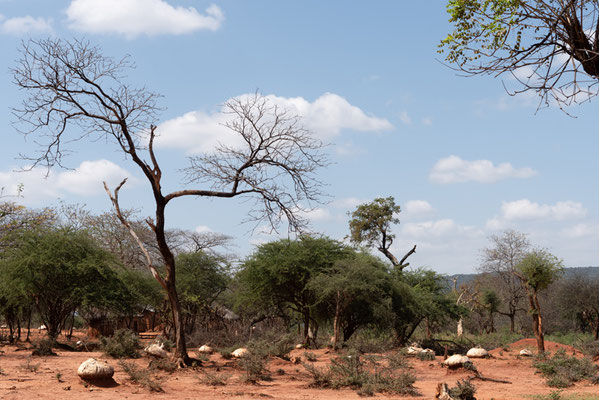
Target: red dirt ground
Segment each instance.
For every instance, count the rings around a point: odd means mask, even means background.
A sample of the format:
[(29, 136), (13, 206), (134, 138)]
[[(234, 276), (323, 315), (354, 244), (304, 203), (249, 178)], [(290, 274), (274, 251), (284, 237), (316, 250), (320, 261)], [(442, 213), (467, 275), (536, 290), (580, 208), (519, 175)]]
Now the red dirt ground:
[[(91, 357), (106, 359), (100, 352), (70, 352), (58, 351), (58, 357), (32, 357), (31, 364), (40, 364), (36, 373), (22, 368), (31, 354), (31, 349), (21, 350), (13, 345), (6, 345), (0, 348), (0, 365), (3, 373), (0, 377), (0, 398), (5, 399), (106, 399), (250, 399), (265, 398), (289, 400), (329, 399), (336, 400), (361, 398), (352, 390), (325, 390), (309, 388), (310, 377), (301, 365), (279, 359), (272, 360), (269, 365), (273, 380), (255, 385), (242, 383), (240, 379), (241, 373), (234, 360), (225, 360), (218, 354), (212, 355), (202, 368), (212, 373), (232, 374), (226, 386), (212, 387), (200, 383), (201, 370), (187, 369), (170, 374), (162, 372), (153, 376), (160, 381), (166, 393), (152, 393), (129, 380), (127, 375), (117, 364), (116, 360), (108, 359), (108, 363), (115, 367), (115, 387), (85, 386), (76, 373), (79, 364)], [(525, 339), (507, 346), (508, 350), (498, 349), (492, 351), (493, 357), (489, 359), (473, 360), (476, 367), (484, 376), (511, 381), (511, 385), (473, 380), (477, 388), (477, 399), (525, 399), (537, 394), (547, 394), (555, 390), (546, 386), (542, 377), (535, 373), (531, 359), (517, 358), (518, 351), (526, 346), (535, 352), (535, 339)], [(435, 361), (423, 361), (411, 359), (412, 371), (417, 377), (416, 386), (422, 397), (404, 397), (395, 395), (377, 394), (376, 399), (433, 399), (437, 383), (445, 382), (452, 386), (458, 380), (472, 375), (464, 371), (448, 373), (441, 365), (442, 357), (437, 357)], [(599, 394), (599, 387), (584, 382), (563, 391), (563, 394)], [(327, 349), (310, 351), (318, 356), (315, 366), (322, 367), (336, 354)], [(549, 352), (565, 346), (569, 353), (573, 348), (550, 342), (545, 342)], [(146, 357), (132, 361), (146, 369), (149, 361)], [(302, 357), (304, 350), (293, 350), (291, 357)], [(277, 370), (283, 370), (284, 374), (279, 374)]]

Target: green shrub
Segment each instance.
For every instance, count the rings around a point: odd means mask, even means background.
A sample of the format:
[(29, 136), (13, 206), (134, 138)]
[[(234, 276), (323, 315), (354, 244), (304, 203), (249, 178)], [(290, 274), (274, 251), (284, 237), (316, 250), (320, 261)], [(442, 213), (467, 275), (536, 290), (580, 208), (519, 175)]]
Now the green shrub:
[(404, 369), (397, 370), (381, 364), (382, 358), (373, 356), (363, 357), (355, 350), (345, 355), (332, 360), (328, 368), (320, 369), (311, 364), (303, 363), (304, 367), (310, 374), (313, 380), (311, 387), (329, 387), (335, 389), (350, 387), (359, 391), (359, 395), (366, 396), (379, 392), (406, 395), (416, 395), (417, 391), (414, 387), (415, 377)]
[(576, 382), (587, 379), (592, 380), (597, 376), (597, 371), (598, 367), (588, 358), (579, 359), (579, 358), (567, 356), (565, 350), (561, 349), (554, 354), (553, 357), (547, 356), (542, 356), (537, 359), (533, 365), (546, 378), (546, 382), (550, 387), (563, 388), (571, 386)]
[(387, 355), (386, 358), (387, 359), (389, 368), (394, 369), (406, 369), (410, 367), (409, 361), (404, 353), (398, 351)]
[(101, 340), (103, 350), (106, 355), (115, 358), (137, 358), (140, 356), (139, 351), (142, 347), (137, 336), (133, 331), (126, 329), (118, 329), (112, 337), (102, 337)]
[(449, 389), (449, 394), (454, 398), (462, 400), (477, 400), (474, 396), (476, 392), (476, 388), (469, 380), (465, 379), (456, 382), (456, 386)]
[(383, 353), (390, 350), (395, 346), (394, 337), (389, 333), (381, 333), (374, 331), (364, 330), (355, 334), (345, 343), (349, 349), (353, 349), (361, 353)]
[(421, 352), (416, 356), (422, 361), (434, 361), (435, 359), (435, 353), (425, 352)]
[(317, 355), (311, 352), (304, 352), (303, 355), (307, 361), (312, 362), (318, 361), (316, 360), (318, 359)]
[(245, 374), (244, 381), (250, 383), (256, 383), (261, 380), (270, 380), (270, 373), (266, 366), (266, 355), (251, 351), (249, 351), (246, 355), (240, 358), (239, 363)]
[(599, 341), (588, 341), (584, 342), (581, 342), (578, 346), (585, 355), (593, 359), (597, 357), (599, 357)]
[(131, 381), (136, 383), (149, 390), (153, 392), (165, 392), (160, 384), (160, 383), (152, 379), (148, 371), (144, 369), (140, 369), (133, 363), (120, 360), (118, 364), (129, 376)]
[(32, 355), (35, 356), (57, 356), (57, 355), (53, 350), (53, 342), (49, 339), (43, 339), (33, 344), (33, 348)]
[(161, 335), (155, 338), (155, 344), (162, 345), (164, 350), (168, 352), (170, 352), (175, 346), (174, 342), (169, 339), (168, 338)]

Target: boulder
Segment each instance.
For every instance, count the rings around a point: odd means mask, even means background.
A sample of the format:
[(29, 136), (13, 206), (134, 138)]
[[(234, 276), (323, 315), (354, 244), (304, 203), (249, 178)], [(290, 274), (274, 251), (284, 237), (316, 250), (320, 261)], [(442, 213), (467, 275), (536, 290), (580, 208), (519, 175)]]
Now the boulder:
[(434, 356), (435, 352), (431, 349), (422, 349), (421, 353), (428, 354), (433, 354)]
[(109, 365), (105, 362), (90, 358), (82, 363), (79, 367), (77, 372), (80, 377), (85, 380), (104, 380), (111, 379), (114, 373), (114, 368)]
[(162, 344), (158, 345), (160, 344), (153, 343), (146, 347), (144, 350), (147, 354), (156, 357), (160, 358), (164, 358), (167, 357), (167, 353), (164, 349), (164, 345)]
[(206, 354), (210, 354), (214, 352), (213, 348), (207, 345), (203, 345), (197, 350), (201, 353)]
[(522, 349), (519, 353), (520, 356), (529, 357), (533, 356), (533, 354), (531, 350), (527, 349)]
[(246, 349), (248, 348), (239, 348), (235, 350), (230, 354), (235, 358), (240, 358), (245, 356), (249, 354), (249, 351)]
[(472, 348), (467, 352), (466, 356), (470, 358), (485, 358), (489, 356), (489, 355), (488, 351), (483, 348), (477, 347), (473, 348)]
[(413, 346), (409, 346), (407, 350), (407, 354), (410, 355), (416, 355), (420, 354), (423, 350), (422, 348)]
[(456, 354), (447, 358), (443, 363), (446, 366), (453, 369), (454, 368), (459, 368), (463, 366), (466, 362), (469, 362), (469, 357), (457, 354)]
[(303, 344), (297, 344), (296, 346), (295, 344), (295, 349), (301, 349), (303, 348)]

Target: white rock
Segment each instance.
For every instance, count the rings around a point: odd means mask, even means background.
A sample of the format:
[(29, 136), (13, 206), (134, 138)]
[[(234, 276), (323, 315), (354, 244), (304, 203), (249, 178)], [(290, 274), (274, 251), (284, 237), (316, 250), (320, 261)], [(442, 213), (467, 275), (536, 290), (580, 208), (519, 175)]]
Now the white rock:
[(407, 353), (409, 355), (417, 355), (423, 351), (423, 349), (419, 347), (411, 346), (409, 348), (408, 346)]
[(295, 349), (301, 349), (303, 348), (303, 344), (297, 344), (295, 347)]
[(249, 354), (249, 351), (245, 348), (238, 348), (231, 353), (232, 356), (236, 358), (240, 358), (245, 356)]
[(97, 380), (108, 379), (112, 378), (114, 372), (114, 368), (104, 362), (91, 358), (82, 363), (79, 367), (77, 372), (79, 376), (83, 379), (90, 380)]
[(431, 354), (435, 355), (435, 352), (431, 349), (424, 349), (419, 353), (424, 354)]
[(457, 368), (463, 366), (464, 364), (470, 360), (467, 356), (456, 354), (447, 358), (447, 359), (442, 363), (448, 367), (453, 368)]
[(484, 358), (489, 356), (489, 355), (488, 351), (483, 348), (475, 347), (476, 348), (472, 348), (467, 352), (466, 356), (472, 358)]
[(38, 330), (47, 330), (47, 329), (46, 325), (43, 325), (43, 324), (39, 326)]
[(201, 353), (206, 354), (210, 354), (214, 352), (213, 348), (207, 345), (202, 345), (199, 349), (198, 351)]
[(527, 349), (523, 349), (519, 352), (520, 356), (529, 357), (533, 356), (533, 354), (531, 350)]
[(143, 350), (148, 354), (156, 357), (163, 358), (167, 357), (167, 353), (164, 349), (164, 345), (162, 344), (159, 345), (155, 343), (152, 343)]

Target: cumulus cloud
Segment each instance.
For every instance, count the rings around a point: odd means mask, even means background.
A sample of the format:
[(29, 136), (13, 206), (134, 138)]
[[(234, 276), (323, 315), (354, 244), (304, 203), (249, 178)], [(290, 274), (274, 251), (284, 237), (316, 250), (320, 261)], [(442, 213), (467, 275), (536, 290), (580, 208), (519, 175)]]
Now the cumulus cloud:
[(415, 218), (429, 216), (434, 213), (434, 209), (430, 203), (424, 200), (409, 200), (402, 208), (402, 213), (404, 218)]
[[(300, 97), (289, 98), (272, 95), (264, 96), (270, 104), (286, 110), (301, 117), (303, 125), (321, 139), (327, 140), (339, 135), (342, 130), (369, 131), (379, 131), (391, 129), (393, 125), (387, 120), (369, 115), (340, 96), (332, 93), (326, 93), (312, 102)], [(191, 154), (203, 153), (212, 150), (219, 144), (234, 146), (241, 144), (240, 137), (222, 125), (230, 118), (224, 107), (215, 112), (193, 111), (161, 123), (158, 130), (159, 136), (156, 140), (157, 145), (164, 147), (184, 149)], [(236, 97), (241, 99), (254, 95), (246, 94)]]
[(36, 204), (61, 197), (67, 194), (83, 196), (91, 196), (100, 194), (104, 192), (102, 181), (106, 181), (109, 186), (113, 187), (125, 178), (130, 178), (131, 183), (135, 184), (135, 180), (128, 171), (109, 161), (101, 159), (93, 161), (85, 161), (73, 170), (58, 172), (51, 171), (46, 177), (47, 170), (43, 168), (34, 168), (30, 171), (22, 172), (11, 171), (7, 172), (0, 172), (0, 187), (4, 188), (6, 193), (12, 194), (17, 192), (19, 185), (23, 185), (23, 195), (25, 204)]
[(28, 16), (8, 18), (0, 14), (0, 33), (5, 34), (18, 36), (35, 33), (50, 33), (53, 31), (52, 26), (52, 20), (40, 17), (37, 18), (27, 15)]
[(117, 34), (132, 38), (142, 35), (152, 36), (164, 34), (177, 35), (186, 34), (201, 30), (209, 30), (214, 31), (219, 29), (224, 19), (224, 15), (221, 9), (215, 5), (208, 6), (203, 15), (192, 7), (176, 7), (163, 0), (72, 0), (66, 11), (69, 28), (86, 33)]
[(568, 201), (558, 202), (554, 205), (546, 204), (540, 204), (536, 202), (531, 202), (528, 198), (515, 201), (509, 202), (503, 202), (501, 207), (502, 217), (508, 220), (540, 219), (559, 220), (574, 219), (584, 217), (587, 211), (580, 202)]
[(433, 167), (429, 175), (429, 179), (435, 183), (446, 184), (473, 181), (481, 183), (494, 183), (501, 180), (512, 178), (530, 178), (538, 173), (530, 167), (515, 168), (509, 163), (502, 163), (496, 166), (490, 160), (480, 160), (470, 161), (464, 160), (457, 156), (452, 155), (439, 160)]

